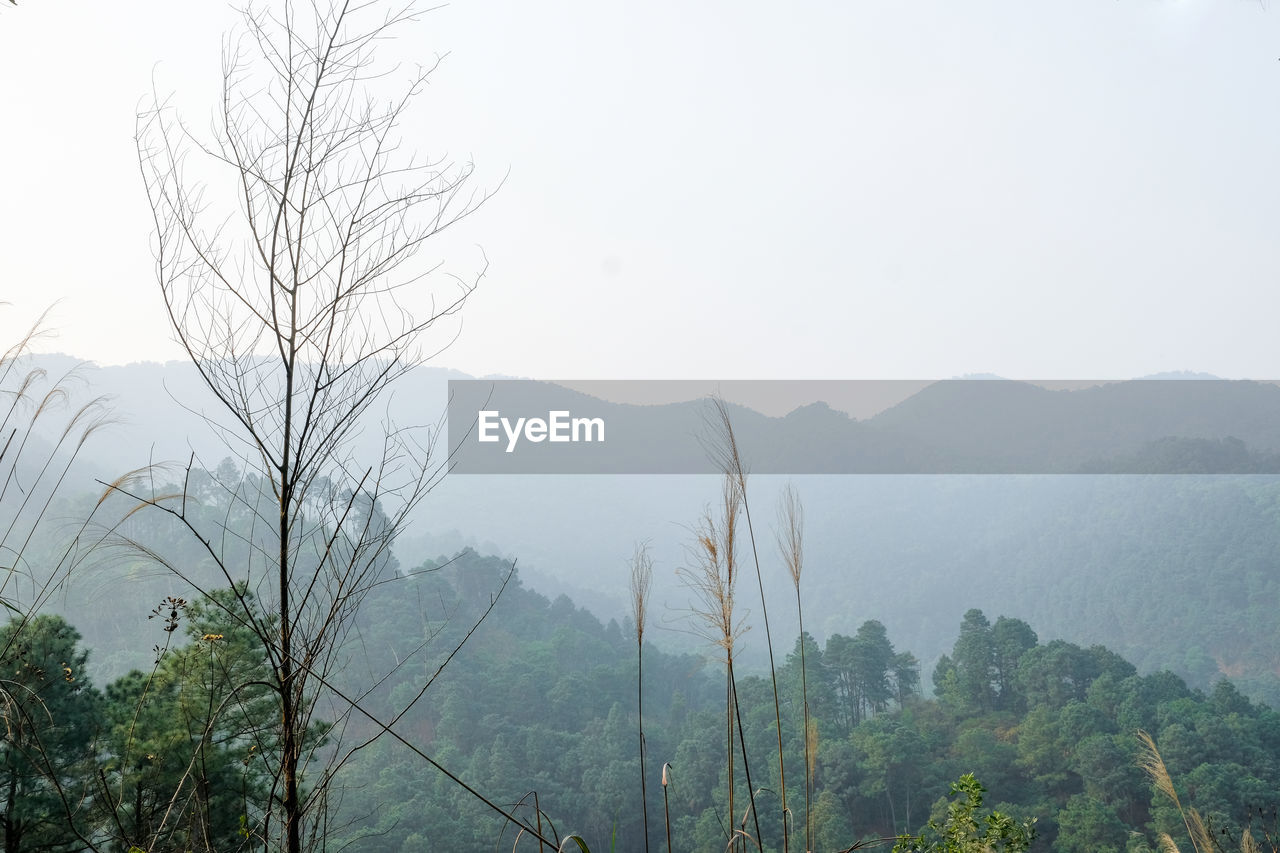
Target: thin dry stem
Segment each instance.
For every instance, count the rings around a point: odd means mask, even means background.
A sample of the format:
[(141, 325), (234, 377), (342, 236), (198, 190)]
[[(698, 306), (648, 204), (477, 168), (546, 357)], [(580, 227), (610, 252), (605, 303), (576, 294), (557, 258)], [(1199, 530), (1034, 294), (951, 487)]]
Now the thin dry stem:
[(630, 581), (632, 596), (631, 600), (637, 641), (637, 701), (642, 812), (645, 841), (645, 850), (649, 851), (649, 822), (647, 805), (646, 752), (644, 729), (643, 682), (643, 639), (646, 621), (646, 612), (652, 584), (653, 566), (646, 544), (638, 544), (632, 557)]
[[(775, 726), (781, 807), (784, 817), (789, 809), (788, 804), (780, 704), (774, 651), (767, 602), (763, 585), (763, 578), (747, 492), (747, 469), (738, 445), (727, 405), (723, 399), (713, 396), (714, 415), (709, 418), (712, 433), (716, 440), (711, 447), (712, 458), (718, 462), (725, 477), (736, 490), (745, 520), (752, 559), (756, 574), (769, 663), (770, 680), (775, 708)], [(784, 819), (783, 853), (789, 852), (789, 839)]]
[(813, 848), (811, 804), (816, 748), (816, 726), (811, 719), (807, 693), (807, 669), (801, 588), (803, 565), (803, 533), (804, 521), (803, 506), (793, 486), (789, 483), (784, 490), (780, 502), (778, 528), (775, 532), (781, 557), (792, 579), (795, 590), (800, 639), (802, 696), (802, 722), (805, 746), (805, 829), (806, 851)]

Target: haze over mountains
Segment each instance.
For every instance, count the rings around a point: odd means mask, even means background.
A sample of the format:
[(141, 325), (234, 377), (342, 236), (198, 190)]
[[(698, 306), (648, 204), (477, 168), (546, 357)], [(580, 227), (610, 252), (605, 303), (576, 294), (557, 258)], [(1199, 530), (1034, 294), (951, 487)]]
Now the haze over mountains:
[[(1202, 685), (1227, 672), (1255, 696), (1280, 701), (1280, 630), (1269, 616), (1280, 597), (1280, 527), (1280, 417), (1280, 386), (1257, 382), (1123, 382), (1063, 392), (1020, 382), (950, 381), (930, 384), (890, 408), (861, 421), (818, 401), (776, 418), (731, 406), (738, 441), (752, 471), (788, 471), (753, 476), (751, 497), (768, 597), (792, 596), (768, 532), (778, 490), (793, 480), (807, 506), (806, 627), (821, 637), (876, 618), (924, 660), (926, 686), (932, 660), (946, 649), (961, 616), (971, 606), (1028, 620), (1042, 637), (1108, 645), (1146, 669), (1169, 667)], [(605, 620), (625, 614), (625, 561), (637, 541), (649, 540), (657, 564), (657, 642), (686, 649), (699, 647), (685, 620), (689, 597), (679, 577), (691, 526), (718, 491), (713, 475), (479, 475), (446, 477), (397, 548), (405, 568), (467, 547), (517, 558), (526, 583), (548, 595), (566, 592)], [(109, 478), (149, 462), (174, 461), (174, 479), (192, 453), (203, 468), (234, 455), (198, 413), (218, 417), (190, 364), (90, 368), (83, 376), (90, 392), (112, 395), (121, 424), (90, 449), (91, 466), (72, 487), (93, 490), (93, 476)], [(589, 400), (577, 391), (541, 386), (535, 403), (552, 396), (571, 408), (589, 404), (632, 418), (694, 472), (706, 452), (699, 435), (707, 405), (691, 402), (636, 409)], [(373, 413), (354, 451), (357, 459), (380, 450), (378, 420), (389, 415), (397, 424), (441, 424), (453, 371), (422, 367), (406, 377), (387, 406)], [(834, 477), (815, 474), (855, 462), (866, 475)], [(772, 611), (778, 637), (792, 634), (785, 614)], [(71, 359), (43, 357), (51, 373), (70, 368)], [(761, 655), (763, 635), (746, 637), (747, 655)], [(1086, 476), (1118, 472), (1212, 476)], [(830, 447), (847, 448), (843, 461), (829, 454)], [(981, 476), (1031, 470), (1035, 476)]]
[[(1094, 383), (1037, 383), (970, 377), (932, 382), (878, 382), (814, 383), (810, 395), (824, 393), (824, 384), (848, 399), (834, 405), (819, 397), (772, 417), (735, 403), (735, 383), (724, 383), (736, 433), (758, 473), (1246, 473), (1280, 473), (1274, 454), (1280, 450), (1280, 384), (1251, 381), (1161, 381), (1214, 379), (1206, 374), (1175, 372), (1137, 380)], [(40, 364), (55, 376), (77, 371), (90, 394), (109, 396), (120, 425), (112, 437), (111, 462), (185, 461), (192, 452), (212, 466), (229, 450), (214, 427), (223, 415), (188, 362), (96, 367), (57, 355), (40, 357)], [(644, 454), (625, 473), (703, 473), (711, 470), (706, 461), (706, 399), (692, 399), (723, 388), (720, 383), (647, 383), (691, 389), (689, 401), (640, 406), (608, 401), (552, 383), (493, 379), (498, 394), (489, 405), (508, 402), (514, 407), (556, 407), (609, 414), (611, 446), (623, 443), (617, 425), (645, 439)], [(388, 417), (399, 426), (440, 425), (449, 400), (449, 381), (474, 378), (444, 368), (420, 367), (398, 382), (393, 398), (368, 413), (356, 456), (371, 454), (380, 446), (381, 422)], [(900, 401), (860, 420), (845, 413), (876, 397)], [(1187, 458), (1173, 459), (1167, 452), (1171, 442), (1177, 442)], [(755, 387), (788, 386), (793, 383), (758, 382)], [(1222, 447), (1242, 458), (1226, 462)], [(617, 388), (643, 383), (593, 383)]]
[[(736, 404), (729, 407), (739, 446), (748, 451), (754, 473), (783, 474), (1280, 473), (1280, 386), (1260, 382), (1134, 380), (1067, 389), (1024, 382), (945, 380), (932, 383), (872, 382), (816, 383), (812, 393), (884, 398), (901, 397), (901, 401), (861, 421), (833, 408), (822, 397), (775, 418)], [(656, 406), (609, 402), (549, 382), (497, 381), (453, 383), (450, 427), (464, 437), (450, 443), (459, 451), (456, 470), (465, 473), (714, 473), (716, 463), (708, 448), (707, 403), (700, 395), (718, 390), (712, 383), (596, 383), (610, 396), (647, 393), (649, 386), (686, 388), (690, 400)], [(608, 424), (608, 440), (592, 445), (568, 442), (523, 442), (510, 430), (486, 444), (477, 441), (477, 414), (483, 410), (532, 419), (556, 410)], [(750, 389), (763, 398), (775, 387), (790, 391), (788, 382), (758, 382)], [(743, 394), (742, 382), (731, 390)]]

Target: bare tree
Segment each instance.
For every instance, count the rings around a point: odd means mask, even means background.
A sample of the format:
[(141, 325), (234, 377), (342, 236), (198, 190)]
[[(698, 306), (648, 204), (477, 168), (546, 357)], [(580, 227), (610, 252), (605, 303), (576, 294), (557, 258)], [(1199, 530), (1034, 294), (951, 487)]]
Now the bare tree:
[[(243, 31), (224, 43), (221, 97), (210, 137), (200, 139), (158, 96), (138, 120), (139, 160), (154, 221), (155, 272), (176, 337), (221, 407), (216, 427), (263, 487), (246, 499), (258, 522), (247, 558), (229, 559), (226, 539), (197, 528), (187, 510), (187, 495), (145, 496), (126, 479), (115, 485), (172, 516), (199, 538), (228, 588), (251, 591), (232, 600), (230, 614), (253, 631), (269, 661), (278, 713), (271, 797), (260, 834), (291, 853), (322, 839), (328, 782), (347, 755), (339, 746), (344, 711), (337, 714), (323, 769), (315, 770), (317, 739), (308, 737), (313, 715), (342, 659), (343, 642), (365, 593), (388, 578), (391, 541), (442, 471), (431, 455), (434, 432), (384, 425), (383, 452), (373, 462), (355, 460), (351, 444), (384, 391), (423, 359), (422, 334), (462, 307), (484, 270), (469, 279), (449, 277), (449, 295), (416, 317), (404, 302), (436, 269), (421, 252), (431, 238), (473, 212), (488, 194), (472, 189), (470, 164), (423, 160), (401, 151), (397, 128), (435, 67), (418, 68), (394, 98), (378, 97), (389, 72), (375, 66), (374, 48), (417, 15), (412, 4), (387, 9), (370, 0), (316, 5), (287, 2), (272, 11), (243, 10)], [(234, 187), (234, 203), (219, 210), (216, 190)]]

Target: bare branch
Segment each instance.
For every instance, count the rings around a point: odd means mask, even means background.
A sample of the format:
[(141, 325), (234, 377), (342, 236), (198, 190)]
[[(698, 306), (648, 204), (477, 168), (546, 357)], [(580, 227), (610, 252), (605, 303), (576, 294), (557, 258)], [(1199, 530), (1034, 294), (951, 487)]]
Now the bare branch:
[[(423, 361), (423, 336), (460, 310), (484, 273), (446, 280), (450, 295), (415, 317), (405, 300), (419, 295), (441, 267), (422, 253), (435, 236), (473, 213), (492, 193), (472, 188), (473, 165), (412, 157), (401, 150), (400, 127), (440, 60), (415, 71), (394, 98), (378, 96), (395, 70), (376, 63), (375, 48), (420, 14), (413, 2), (389, 6), (370, 0), (299, 4), (286, 0), (270, 10), (244, 9), (241, 32), (223, 40), (222, 91), (211, 134), (203, 138), (192, 132), (158, 94), (138, 119), (138, 160), (153, 215), (156, 277), (175, 336), (222, 410), (221, 433), (248, 449), (241, 458), (263, 481), (251, 498), (255, 527), (242, 543), (254, 557), (249, 566), (230, 566), (226, 550), (239, 534), (202, 532), (183, 506), (115, 487), (188, 528), (231, 587), (251, 590), (272, 617), (269, 625), (249, 610), (248, 598), (237, 599), (238, 621), (254, 632), (271, 664), (280, 721), (277, 790), (279, 847), (293, 853), (322, 822), (327, 786), (342, 757), (307, 791), (298, 782), (314, 749), (304, 737), (327, 678), (339, 666), (353, 618), (369, 590), (385, 581), (392, 540), (445, 470), (429, 455), (435, 438), (388, 426), (381, 459), (357, 461), (350, 448), (370, 410), (397, 380)], [(211, 191), (218, 174), (225, 174), (229, 205)]]

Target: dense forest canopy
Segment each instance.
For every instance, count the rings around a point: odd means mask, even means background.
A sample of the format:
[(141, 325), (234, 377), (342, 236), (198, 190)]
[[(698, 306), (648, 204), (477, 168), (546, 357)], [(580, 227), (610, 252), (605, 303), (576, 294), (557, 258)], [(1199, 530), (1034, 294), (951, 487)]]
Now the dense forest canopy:
[[(960, 814), (991, 812), (1011, 851), (1033, 818), (1036, 850), (1138, 851), (1187, 832), (1183, 809), (1196, 809), (1225, 838), (1264, 828), (1279, 796), (1280, 717), (1257, 699), (1273, 692), (1277, 636), (1271, 617), (1280, 482), (1266, 476), (1075, 477), (870, 478), (818, 489), (808, 529), (858, 519), (860, 535), (842, 555), (817, 536), (805, 547), (807, 632), (778, 631), (776, 683), (760, 663), (761, 633), (750, 594), (736, 635), (748, 657), (730, 691), (738, 729), (729, 739), (754, 777), (727, 775), (724, 748), (722, 648), (702, 638), (688, 611), (664, 603), (644, 639), (644, 716), (636, 714), (636, 623), (615, 615), (600, 619), (561, 593), (537, 593), (509, 560), (468, 549), (423, 560), (423, 538), (410, 536), (376, 558), (368, 597), (334, 655), (338, 664), (303, 739), (308, 762), (335, 767), (326, 841), (363, 849), (485, 849), (518, 830), (474, 792), (536, 826), (636, 850), (661, 842), (666, 826), (685, 849), (716, 850), (749, 819), (765, 842), (804, 832), (816, 850), (895, 837), (903, 850), (929, 849), (928, 832), (947, 833)], [(271, 483), (229, 459), (209, 471), (192, 464), (98, 493), (63, 489), (23, 548), (29, 564), (58, 563), (69, 531), (78, 532), (75, 567), (37, 618), (11, 621), (3, 642), (12, 724), (4, 740), (5, 837), (19, 850), (206, 845), (208, 849), (250, 849), (262, 835), (277, 769), (267, 661), (236, 610), (247, 606), (269, 629), (272, 617), (254, 605), (260, 586), (223, 587), (225, 569), (278, 546), (259, 513)], [(386, 517), (378, 500), (348, 494), (349, 515), (325, 521), (328, 493), (321, 489), (314, 536), (340, 550), (342, 525), (381, 530)], [(200, 538), (185, 535), (138, 499), (180, 503), (192, 527), (220, 531), (220, 565)], [(1181, 798), (1175, 803), (1144, 772), (1140, 731), (1152, 734)], [(793, 796), (788, 811), (805, 813), (804, 827), (781, 825), (779, 765), (766, 759), (778, 734)], [(765, 594), (782, 602), (789, 579), (769, 557)], [(641, 794), (637, 727), (650, 781)], [(960, 604), (968, 608), (948, 624), (934, 616)], [(899, 530), (920, 531), (904, 550)], [(388, 718), (396, 737), (379, 737)]]
[[(779, 671), (789, 764), (801, 767), (799, 644), (805, 643), (810, 704), (818, 733), (814, 777), (814, 849), (841, 850), (855, 840), (897, 836), (939, 819), (952, 782), (970, 772), (985, 784), (992, 807), (1020, 819), (1037, 818), (1037, 850), (1102, 852), (1144, 849), (1134, 840), (1184, 832), (1179, 814), (1140, 771), (1139, 729), (1152, 733), (1184, 800), (1229, 833), (1267, 824), (1280, 795), (1280, 714), (1247, 699), (1228, 680), (1200, 692), (1166, 671), (1141, 676), (1133, 665), (1104, 647), (1040, 641), (1030, 624), (1010, 616), (990, 619), (976, 608), (964, 615), (949, 652), (923, 680), (913, 654), (894, 645), (881, 622), (867, 621), (852, 636), (798, 637)], [(565, 597), (549, 600), (516, 580), (510, 582), (488, 620), (436, 679), (428, 701), (404, 718), (397, 728), (477, 787), (510, 804), (536, 790), (540, 808), (559, 828), (596, 840), (617, 837), (619, 849), (642, 850), (635, 741), (634, 638), (627, 624), (603, 623)], [(77, 813), (81, 833), (118, 833), (159, 820), (165, 789), (183, 774), (183, 759), (198, 754), (199, 784), (169, 836), (176, 843), (198, 831), (234, 839), (242, 819), (253, 820), (252, 793), (269, 778), (254, 746), (254, 695), (244, 696), (243, 711), (206, 728), (210, 699), (235, 669), (262, 665), (217, 609), (191, 604), (142, 625), (138, 633), (168, 644), (157, 665), (100, 684), (76, 631), (57, 617), (42, 617), (35, 641), (6, 655), (37, 683), (60, 724), (36, 726), (36, 737), (58, 737), (65, 763), (55, 768), (69, 790), (98, 777), (117, 795), (114, 810)], [(723, 848), (725, 818), (718, 805), (725, 784), (716, 705), (723, 689), (708, 658), (646, 651), (646, 740), (651, 763), (669, 763), (670, 787), (650, 786), (651, 813), (663, 814), (665, 792), (674, 835), (684, 850)], [(375, 596), (348, 651), (352, 666), (377, 668), (410, 655), (427, 637), (432, 651), (367, 695), (371, 710), (387, 709), (437, 671), (441, 651), (452, 649), (511, 569), (507, 562), (468, 551), (446, 560), (428, 562)], [(465, 792), (384, 738), (342, 769), (341, 839), (360, 850), (428, 850), (447, 838), (451, 850), (489, 850), (504, 826)], [(768, 681), (751, 675), (739, 684), (746, 739), (766, 755), (774, 720)], [(22, 761), (22, 743), (7, 740), (1, 788), (21, 791), (25, 809), (57, 801), (46, 778)], [(46, 822), (30, 830), (74, 847), (76, 839)], [(767, 793), (778, 786), (766, 761), (753, 782)], [(62, 677), (65, 659), (75, 680)], [(660, 823), (649, 829), (659, 844)]]

